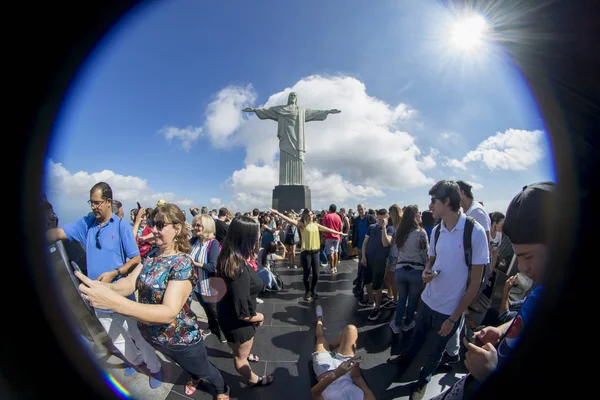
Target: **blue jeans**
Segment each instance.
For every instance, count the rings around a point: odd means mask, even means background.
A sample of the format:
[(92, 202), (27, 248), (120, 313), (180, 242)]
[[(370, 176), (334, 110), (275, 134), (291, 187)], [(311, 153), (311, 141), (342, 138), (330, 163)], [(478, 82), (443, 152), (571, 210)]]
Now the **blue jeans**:
[(441, 336), (437, 333), (441, 327), (444, 321), (448, 319), (449, 315), (442, 314), (433, 310), (421, 300), (417, 315), (416, 322), (416, 328), (413, 330), (412, 339), (408, 348), (403, 346), (400, 353), (406, 353), (406, 359), (414, 359), (417, 354), (425, 344), (428, 355), (424, 365), (421, 370), (419, 376), (418, 383), (422, 385), (429, 383), (433, 374), (439, 365), (448, 342), (457, 330), (460, 324), (460, 319), (454, 326), (447, 336)]
[(423, 288), (422, 271), (414, 269), (407, 270), (398, 266), (394, 272), (394, 276), (397, 287), (398, 296), (398, 300), (395, 317), (395, 323), (397, 326), (401, 326), (405, 310), (406, 308), (406, 325), (409, 325), (413, 320), (414, 314), (417, 309), (418, 300)]
[(172, 359), (195, 380), (202, 378), (208, 381), (213, 386), (216, 393), (219, 394), (226, 393), (226, 385), (221, 372), (209, 361), (203, 339), (194, 344), (177, 346), (165, 346), (153, 344), (156, 349)]

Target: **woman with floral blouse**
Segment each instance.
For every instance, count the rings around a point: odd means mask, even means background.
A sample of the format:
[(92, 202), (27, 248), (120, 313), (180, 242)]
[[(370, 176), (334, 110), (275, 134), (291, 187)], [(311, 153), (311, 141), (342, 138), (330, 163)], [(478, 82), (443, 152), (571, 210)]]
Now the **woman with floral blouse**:
[[(155, 257), (149, 257), (143, 260), (130, 275), (111, 284), (91, 280), (84, 275), (76, 273), (81, 282), (80, 288), (83, 297), (95, 307), (114, 311), (138, 320), (138, 326), (144, 338), (158, 350), (178, 363), (191, 377), (185, 388), (186, 395), (192, 396), (201, 380), (208, 381), (213, 387), (219, 400), (229, 400), (229, 388), (225, 383), (221, 372), (209, 361), (196, 316), (191, 309), (191, 294), (198, 281), (198, 274), (189, 255), (190, 245), (189, 238), (181, 210), (175, 204), (165, 204), (154, 209), (152, 213), (153, 226), (152, 230), (160, 251)], [(124, 297), (133, 293), (138, 289), (138, 302), (132, 301)]]

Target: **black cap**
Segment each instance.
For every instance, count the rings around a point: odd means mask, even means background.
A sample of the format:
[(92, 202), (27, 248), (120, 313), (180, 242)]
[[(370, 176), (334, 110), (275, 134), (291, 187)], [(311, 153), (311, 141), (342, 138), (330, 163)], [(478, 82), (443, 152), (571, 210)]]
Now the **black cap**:
[(515, 196), (507, 208), (506, 217), (504, 221), (503, 234), (507, 235), (513, 244), (544, 244), (548, 242), (548, 236), (549, 230), (552, 226), (551, 221), (553, 214), (552, 207), (555, 196), (555, 190), (556, 184), (552, 182), (539, 182), (524, 187), (522, 191)]
[(388, 212), (388, 210), (384, 208), (382, 208), (376, 211), (377, 215), (386, 215)]

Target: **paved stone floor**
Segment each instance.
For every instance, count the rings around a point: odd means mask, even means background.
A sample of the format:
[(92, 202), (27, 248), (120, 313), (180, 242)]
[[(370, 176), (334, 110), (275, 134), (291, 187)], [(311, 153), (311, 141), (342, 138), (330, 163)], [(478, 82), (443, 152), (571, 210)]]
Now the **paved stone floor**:
[[(241, 379), (234, 369), (229, 346), (221, 343), (212, 335), (208, 336), (205, 342), (210, 359), (222, 372), (226, 381), (232, 389), (231, 399), (310, 399), (310, 389), (315, 380), (310, 362), (314, 344), (315, 322), (315, 305), (322, 304), (324, 311), (324, 322), (330, 341), (345, 324), (355, 324), (359, 329), (357, 354), (363, 357), (361, 367), (364, 377), (378, 399), (407, 399), (410, 394), (410, 385), (418, 376), (418, 361), (422, 359), (422, 353), (411, 366), (403, 368), (390, 365), (385, 362), (390, 353), (397, 353), (398, 340), (388, 327), (394, 311), (384, 310), (381, 318), (374, 324), (367, 320), (369, 309), (360, 309), (352, 292), (352, 281), (356, 276), (357, 261), (353, 259), (342, 262), (338, 267), (338, 273), (332, 276), (324, 273), (322, 268), (317, 288), (320, 298), (313, 302), (305, 302), (303, 298), (302, 269), (288, 269), (279, 266), (275, 267), (286, 285), (282, 292), (270, 292), (263, 295), (264, 303), (258, 306), (259, 311), (265, 314), (265, 324), (257, 330), (253, 351), (262, 360), (250, 365), (258, 375), (273, 374), (276, 380), (271, 386), (260, 388), (246, 388)], [(97, 359), (105, 365), (108, 372), (128, 390), (135, 399), (175, 399), (190, 398), (184, 394), (184, 386), (188, 376), (176, 364), (159, 354), (163, 362), (164, 383), (157, 389), (150, 389), (148, 376), (140, 372), (131, 377), (123, 376), (123, 361), (115, 356), (101, 356)], [(439, 369), (427, 389), (426, 398), (432, 397), (452, 384), (466, 372), (462, 361), (451, 368)], [(198, 399), (213, 399), (211, 393), (199, 389), (191, 398)], [(207, 327), (204, 312), (198, 303), (194, 302), (194, 310), (202, 320), (202, 326)]]

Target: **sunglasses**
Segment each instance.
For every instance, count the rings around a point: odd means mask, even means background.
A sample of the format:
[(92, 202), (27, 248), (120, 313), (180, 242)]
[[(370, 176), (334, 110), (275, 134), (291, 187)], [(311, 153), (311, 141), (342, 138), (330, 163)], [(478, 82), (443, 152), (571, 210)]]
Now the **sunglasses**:
[(153, 226), (155, 226), (156, 227), (158, 231), (162, 231), (163, 228), (167, 225), (172, 225), (172, 223), (165, 223), (164, 221), (158, 220), (160, 221), (153, 221)]

